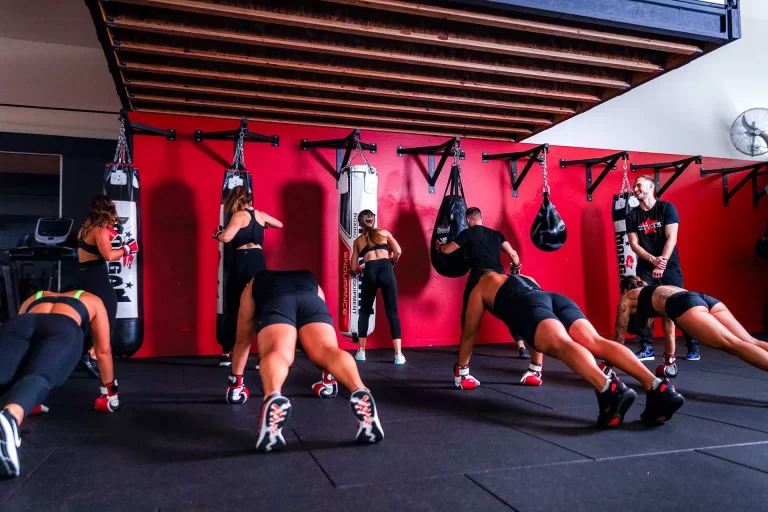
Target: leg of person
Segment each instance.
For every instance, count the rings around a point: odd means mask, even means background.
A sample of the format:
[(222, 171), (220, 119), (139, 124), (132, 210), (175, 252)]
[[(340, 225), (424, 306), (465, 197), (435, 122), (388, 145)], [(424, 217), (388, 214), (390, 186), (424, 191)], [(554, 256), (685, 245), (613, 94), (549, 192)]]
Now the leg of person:
[[(377, 443), (385, 437), (379, 420), (377, 408), (371, 392), (365, 386), (360, 376), (354, 360), (349, 353), (338, 348), (335, 330), (329, 320), (310, 322), (301, 327), (300, 332), (308, 356), (313, 363), (326, 369), (340, 382), (351, 391), (350, 402), (353, 412), (358, 420), (357, 442), (364, 443)], [(325, 315), (312, 314), (308, 316), (307, 320), (318, 319)]]
[[(35, 315), (21, 315), (9, 320), (0, 326), (0, 351), (3, 355), (0, 359), (0, 395), (4, 394), (12, 383), (30, 348), (30, 341), (35, 325)], [(20, 446), (20, 439), (18, 428), (24, 420), (25, 412), (22, 407), (14, 403), (8, 403), (0, 413), (0, 477), (11, 477), (18, 476), (20, 471), (20, 463), (17, 450)]]
[(276, 451), (285, 447), (286, 443), (281, 431), (290, 416), (291, 408), (291, 402), (281, 394), (282, 387), (288, 375), (289, 369), (294, 360), (297, 332), (295, 325), (283, 323), (274, 323), (266, 326), (259, 331), (257, 338), (260, 360), (260, 374), (265, 396), (260, 419), (256, 450), (262, 452)]
[(562, 360), (569, 368), (589, 382), (594, 387), (598, 400), (599, 410), (598, 425), (602, 427), (613, 427), (621, 424), (626, 413), (636, 399), (636, 393), (625, 385), (614, 376), (608, 377), (601, 371), (591, 353), (569, 337), (562, 323), (555, 318), (549, 317), (541, 321), (536, 329), (534, 337), (534, 346), (537, 350)]
[(218, 340), (222, 348), (222, 353), (218, 365), (221, 367), (229, 367), (232, 363), (232, 353), (236, 340), (237, 319), (240, 303), (240, 299), (243, 289), (250, 279), (247, 275), (247, 250), (235, 250), (228, 271), (225, 289), (224, 306), (224, 323), (222, 335), (223, 340)]
[(462, 340), (459, 347), (458, 352), (457, 362), (454, 366), (454, 384), (457, 389), (465, 390), (474, 389), (480, 385), (480, 381), (478, 380), (469, 373), (469, 364), (473, 350), (473, 343)]
[[(118, 303), (117, 302), (117, 295), (110, 280), (107, 265), (102, 261), (80, 263), (76, 280), (76, 287), (98, 296), (102, 301), (106, 309), (110, 327), (110, 335), (114, 335)], [(82, 364), (92, 377), (101, 380), (101, 376), (90, 335), (87, 341), (88, 351), (83, 355)]]
[(595, 356), (624, 371), (642, 383), (643, 387), (646, 392), (646, 409), (641, 415), (643, 421), (651, 423), (668, 421), (684, 403), (684, 397), (678, 393), (668, 379), (655, 377), (635, 356), (626, 346), (607, 340), (599, 335), (592, 324), (587, 319), (577, 319), (570, 327), (568, 334), (578, 343), (583, 346)]
[[(246, 251), (248, 256), (247, 259), (247, 274), (241, 284), (241, 289), (244, 289), (254, 276), (261, 271), (267, 269), (266, 262), (262, 249), (248, 249)], [(260, 366), (258, 353), (255, 353), (255, 359), (256, 361), (253, 367), (254, 369), (259, 370)]]
[(406, 360), (402, 353), (401, 346), (402, 341), (401, 336), (401, 326), (398, 311), (397, 285), (394, 273), (390, 263), (386, 265), (378, 274), (378, 284), (382, 291), (382, 295), (387, 318), (389, 323), (395, 353), (394, 360), (394, 364), (405, 364)]
[(735, 356), (755, 367), (768, 371), (768, 352), (746, 340), (741, 340), (719, 321), (716, 315), (723, 312), (725, 306), (716, 305), (712, 309), (712, 314), (706, 306), (696, 306), (690, 309), (677, 318), (677, 323), (684, 331), (688, 332), (700, 342), (715, 349), (722, 350)]
[(366, 358), (365, 353), (370, 316), (373, 312), (373, 305), (376, 295), (378, 289), (376, 277), (376, 270), (372, 268), (367, 270), (363, 273), (362, 280), (358, 325), (359, 347), (354, 359), (365, 362)]
[(534, 349), (532, 352), (531, 361), (526, 371), (521, 378), (521, 384), (525, 386), (540, 386), (543, 381), (542, 377), (543, 365), (543, 354)]
[[(678, 267), (665, 270), (662, 276), (661, 282), (664, 284), (684, 288), (684, 279), (681, 268)], [(700, 360), (700, 351), (698, 341), (684, 331), (682, 333), (686, 343), (686, 359), (690, 361), (695, 361)], [(665, 347), (665, 356), (670, 355), (674, 358), (675, 350), (675, 346), (671, 350)]]
[[(655, 356), (652, 344), (653, 338), (653, 330), (654, 326), (653, 322), (646, 326), (636, 329), (634, 328), (635, 324), (634, 315), (631, 315), (629, 324), (632, 332), (629, 333), (636, 335), (638, 340), (638, 349), (635, 356), (641, 361), (654, 360)], [(637, 275), (647, 283), (653, 284), (652, 270), (638, 269)]]
[(740, 339), (757, 346), (763, 350), (768, 351), (768, 343), (754, 338), (738, 321), (723, 303), (707, 296), (711, 303), (710, 313), (724, 326), (733, 334)]
[(471, 293), (474, 288), (478, 283), (482, 273), (474, 270), (470, 271), (465, 288), (463, 296), (462, 308), (461, 317), (461, 326), (463, 330), (464, 325), (467, 306), (468, 300)]

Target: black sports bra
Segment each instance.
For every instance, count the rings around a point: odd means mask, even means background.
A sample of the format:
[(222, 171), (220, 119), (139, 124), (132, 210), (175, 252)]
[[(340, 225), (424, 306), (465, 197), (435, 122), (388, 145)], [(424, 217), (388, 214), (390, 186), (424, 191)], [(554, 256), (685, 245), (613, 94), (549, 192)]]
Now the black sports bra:
[(98, 256), (99, 258), (103, 258), (102, 257), (96, 245), (89, 244), (82, 238), (78, 238), (77, 243), (77, 247), (90, 254)]
[(77, 312), (81, 319), (81, 328), (86, 331), (90, 324), (90, 315), (87, 308), (83, 302), (79, 300), (80, 297), (84, 290), (78, 290), (73, 297), (63, 297), (43, 296), (44, 291), (38, 291), (35, 296), (35, 300), (27, 307), (27, 313), (37, 305), (43, 303), (65, 304), (71, 307)]
[(652, 299), (654, 291), (661, 285), (649, 285), (641, 288), (637, 298), (637, 302), (636, 317), (640, 317), (646, 319), (662, 316), (654, 309)]
[(237, 248), (250, 243), (262, 245), (264, 240), (264, 232), (265, 226), (263, 226), (257, 222), (254, 211), (250, 209), (245, 210), (250, 214), (251, 218), (249, 225), (243, 228), (239, 229), (231, 241), (233, 247)]

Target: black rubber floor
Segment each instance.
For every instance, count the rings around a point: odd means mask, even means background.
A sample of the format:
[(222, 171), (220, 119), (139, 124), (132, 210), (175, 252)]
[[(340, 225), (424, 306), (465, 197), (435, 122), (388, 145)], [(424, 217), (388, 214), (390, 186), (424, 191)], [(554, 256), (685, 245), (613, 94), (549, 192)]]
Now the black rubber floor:
[(22, 426), (22, 476), (0, 483), (0, 508), (4, 511), (300, 510), (331, 511), (409, 510), (462, 511), (645, 511), (663, 508), (694, 510), (765, 510), (768, 499), (768, 373), (753, 369), (731, 356), (703, 348), (700, 362), (678, 361), (680, 376), (673, 382), (688, 401), (669, 424), (650, 429), (639, 422), (645, 395), (631, 377), (620, 376), (638, 391), (638, 400), (621, 428), (606, 431), (594, 427), (597, 411), (594, 391), (559, 362), (547, 357), (542, 388), (521, 387), (517, 381), (527, 365), (510, 344), (477, 346), (471, 372), (483, 385), (475, 391), (454, 390), (452, 372), (456, 347), (406, 349), (407, 365), (394, 366), (391, 350), (367, 351), (368, 361), (357, 364), (377, 400), (386, 438), (374, 447), (353, 444), (356, 425), (345, 389), (333, 400), (316, 399), (310, 389), (321, 373), (300, 353), (283, 393), (293, 401), (292, 415), (284, 432), (288, 445), (284, 452), (265, 455), (253, 451), (261, 402), (258, 372), (249, 367), (245, 373), (253, 398), (241, 407), (224, 403), (227, 369), (218, 367), (214, 358), (172, 358), (120, 361), (116, 366), (124, 408), (110, 416), (91, 411), (99, 383), (79, 372), (48, 398), (49, 414), (28, 418)]

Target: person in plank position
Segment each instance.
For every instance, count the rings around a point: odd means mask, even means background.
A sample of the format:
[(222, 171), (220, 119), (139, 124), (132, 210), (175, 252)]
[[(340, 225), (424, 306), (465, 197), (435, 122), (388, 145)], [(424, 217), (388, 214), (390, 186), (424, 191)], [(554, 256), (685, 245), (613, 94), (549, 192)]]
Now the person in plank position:
[(531, 277), (520, 275), (504, 275), (487, 271), (481, 277), (469, 297), (465, 325), (463, 330), (455, 372), (455, 386), (460, 387), (461, 379), (473, 379), (469, 372), (469, 360), (483, 314), (487, 310), (506, 324), (511, 332), (517, 333), (537, 351), (562, 360), (569, 368), (589, 382), (595, 389), (599, 407), (598, 426), (613, 427), (621, 424), (627, 411), (636, 400), (636, 393), (622, 382), (610, 367), (602, 368), (594, 361), (597, 356), (629, 374), (641, 382), (646, 392), (646, 407), (640, 418), (645, 422), (651, 424), (667, 421), (685, 402), (666, 378), (657, 378), (639, 361), (629, 349), (601, 337), (572, 300), (558, 293), (543, 291)]
[(264, 393), (256, 450), (264, 453), (285, 448), (285, 440), (281, 432), (291, 413), (291, 402), (280, 393), (294, 359), (298, 337), (311, 362), (328, 372), (351, 391), (350, 405), (358, 421), (357, 443), (372, 444), (381, 441), (384, 436), (373, 397), (360, 378), (354, 358), (349, 353), (338, 348), (336, 334), (323, 291), (313, 274), (308, 270), (290, 271), (263, 270), (255, 275), (242, 292), (237, 323), (237, 341), (233, 352), (232, 372), (229, 377), (226, 397), (227, 403), (242, 404), (249, 398), (249, 392), (243, 381), (243, 373), (251, 346), (252, 336), (256, 334), (260, 360), (260, 372)]

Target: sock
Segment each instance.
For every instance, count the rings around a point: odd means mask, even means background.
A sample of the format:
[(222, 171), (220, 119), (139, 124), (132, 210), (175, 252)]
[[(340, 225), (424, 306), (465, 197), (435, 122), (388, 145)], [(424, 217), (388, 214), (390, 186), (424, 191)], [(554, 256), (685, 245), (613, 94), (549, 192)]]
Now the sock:
[(663, 381), (659, 378), (656, 378), (653, 382), (651, 390), (656, 390), (661, 383)]
[(611, 381), (611, 379), (606, 379), (606, 382), (601, 392), (604, 393), (608, 391)]

